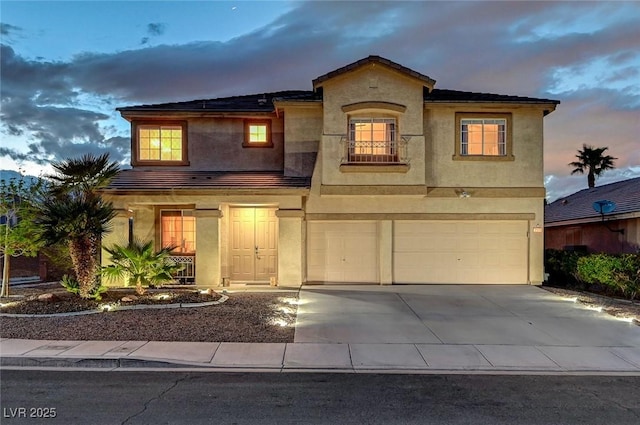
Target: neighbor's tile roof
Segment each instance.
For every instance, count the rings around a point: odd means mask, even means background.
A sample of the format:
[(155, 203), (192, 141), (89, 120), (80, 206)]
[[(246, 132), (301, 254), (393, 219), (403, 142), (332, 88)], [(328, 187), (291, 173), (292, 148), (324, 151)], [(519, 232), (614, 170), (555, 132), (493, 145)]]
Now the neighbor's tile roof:
[(123, 170), (114, 178), (105, 191), (173, 191), (201, 189), (310, 189), (310, 177), (289, 177), (280, 172), (258, 171), (242, 171), (222, 172), (178, 170)]
[(573, 220), (588, 219), (600, 219), (600, 214), (593, 209), (592, 204), (597, 201), (606, 200), (615, 202), (616, 208), (610, 215), (617, 215), (631, 213), (640, 213), (640, 177), (583, 190), (563, 198), (557, 200), (545, 207), (545, 223), (547, 224)]

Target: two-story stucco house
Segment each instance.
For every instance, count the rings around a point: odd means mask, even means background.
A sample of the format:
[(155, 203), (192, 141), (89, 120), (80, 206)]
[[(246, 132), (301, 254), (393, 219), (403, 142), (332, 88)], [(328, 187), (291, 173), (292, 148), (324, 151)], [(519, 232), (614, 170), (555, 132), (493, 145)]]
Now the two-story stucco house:
[(310, 282), (390, 284), (394, 283), (539, 284), (543, 279), (543, 118), (560, 103), (554, 100), (434, 89), (434, 79), (381, 57), (371, 56), (314, 79), (312, 91), (292, 91), (119, 108), (121, 115), (131, 123), (132, 170), (122, 171), (104, 193), (120, 212), (103, 243), (125, 242), (130, 231), (135, 238), (155, 240), (156, 246), (177, 245), (176, 259), (189, 264), (188, 273), (198, 285), (216, 286), (226, 278), (232, 283), (275, 283), (291, 287)]

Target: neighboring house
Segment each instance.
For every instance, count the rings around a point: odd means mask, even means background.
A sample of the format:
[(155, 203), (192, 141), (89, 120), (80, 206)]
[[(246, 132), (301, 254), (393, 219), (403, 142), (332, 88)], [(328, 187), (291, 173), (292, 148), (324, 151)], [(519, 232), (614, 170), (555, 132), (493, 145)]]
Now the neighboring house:
[(293, 287), (305, 282), (524, 284), (540, 284), (543, 279), (543, 118), (557, 107), (556, 100), (434, 89), (434, 79), (381, 57), (371, 56), (314, 79), (312, 91), (293, 91), (117, 108), (132, 127), (132, 169), (121, 172), (104, 192), (120, 212), (104, 244), (125, 241), (131, 221), (135, 238), (154, 239), (157, 246), (174, 244), (177, 260), (192, 265), (197, 285), (218, 285), (226, 278), (233, 282), (270, 282)]
[[(631, 179), (580, 191), (571, 195), (557, 200), (545, 207), (545, 249), (562, 249), (586, 251), (592, 253), (597, 252), (612, 253), (636, 253), (640, 248), (640, 177)], [(593, 208), (593, 204), (598, 201), (613, 201), (617, 207), (612, 212), (602, 215)]]

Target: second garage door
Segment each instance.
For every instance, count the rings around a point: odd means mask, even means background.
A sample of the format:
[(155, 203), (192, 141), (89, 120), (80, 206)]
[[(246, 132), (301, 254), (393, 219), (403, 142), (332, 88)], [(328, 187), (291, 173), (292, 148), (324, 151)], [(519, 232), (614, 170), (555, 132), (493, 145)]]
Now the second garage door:
[(526, 221), (398, 221), (394, 222), (393, 253), (394, 283), (443, 283), (526, 284), (528, 279), (528, 225)]
[(312, 221), (308, 223), (307, 236), (308, 241), (307, 260), (308, 281), (317, 281), (342, 283), (357, 282), (364, 282), (373, 283), (378, 281), (378, 250), (376, 221), (332, 221), (328, 222)]

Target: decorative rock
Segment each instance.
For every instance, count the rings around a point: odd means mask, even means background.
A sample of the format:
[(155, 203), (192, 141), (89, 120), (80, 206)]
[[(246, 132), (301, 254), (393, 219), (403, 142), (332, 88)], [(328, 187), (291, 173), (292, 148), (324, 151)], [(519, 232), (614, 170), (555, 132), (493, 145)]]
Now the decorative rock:
[(121, 300), (121, 302), (132, 302), (138, 299), (138, 297), (134, 295), (130, 295), (123, 297)]
[(58, 300), (58, 298), (55, 294), (51, 293), (44, 293), (46, 294), (42, 294), (37, 297), (38, 301), (45, 302), (53, 302), (57, 300)]

